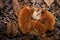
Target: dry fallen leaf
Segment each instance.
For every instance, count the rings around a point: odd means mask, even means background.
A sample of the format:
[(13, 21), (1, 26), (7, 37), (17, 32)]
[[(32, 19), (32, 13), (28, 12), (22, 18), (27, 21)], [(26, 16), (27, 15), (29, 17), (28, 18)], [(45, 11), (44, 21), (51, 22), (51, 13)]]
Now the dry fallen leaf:
[(5, 23), (7, 28), (6, 31), (6, 32), (9, 37), (12, 36), (16, 36), (18, 32), (18, 28), (16, 27), (14, 23), (8, 22)]
[(44, 0), (45, 3), (49, 6), (55, 1), (53, 0)]
[(56, 0), (59, 6), (60, 6), (60, 0)]
[(18, 16), (18, 13), (20, 9), (20, 4), (19, 6), (18, 0), (13, 0), (12, 4), (13, 8), (14, 11), (17, 16)]

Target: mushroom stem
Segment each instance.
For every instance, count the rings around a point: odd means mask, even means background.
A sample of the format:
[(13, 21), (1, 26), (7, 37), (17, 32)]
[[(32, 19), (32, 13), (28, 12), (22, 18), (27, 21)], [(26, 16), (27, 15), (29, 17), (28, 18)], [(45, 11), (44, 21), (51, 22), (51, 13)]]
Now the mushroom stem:
[(37, 13), (36, 7), (32, 15), (33, 20), (34, 19), (39, 20), (41, 16), (41, 11), (43, 10), (39, 10)]

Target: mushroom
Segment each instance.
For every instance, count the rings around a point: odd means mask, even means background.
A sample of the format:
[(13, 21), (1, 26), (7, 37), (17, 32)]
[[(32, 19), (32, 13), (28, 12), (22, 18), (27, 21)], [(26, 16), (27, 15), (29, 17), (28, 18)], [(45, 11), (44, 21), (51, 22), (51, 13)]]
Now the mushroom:
[[(37, 30), (39, 34), (44, 33), (48, 30), (51, 30), (51, 32), (54, 28), (55, 21), (54, 16), (52, 13), (41, 8), (36, 8), (36, 9), (33, 7), (25, 6), (27, 7), (25, 7), (20, 10), (18, 18), (19, 28), (23, 34), (25, 34), (31, 32), (31, 30), (36, 29)], [(38, 9), (40, 10), (37, 10)]]

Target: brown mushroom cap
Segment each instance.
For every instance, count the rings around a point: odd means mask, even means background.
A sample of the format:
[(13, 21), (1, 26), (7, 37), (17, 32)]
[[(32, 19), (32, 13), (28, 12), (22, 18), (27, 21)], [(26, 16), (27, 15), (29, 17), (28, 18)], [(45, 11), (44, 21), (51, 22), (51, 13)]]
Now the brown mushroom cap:
[(30, 22), (30, 16), (31, 12), (29, 7), (25, 7), (22, 9), (21, 10), (19, 13), (18, 20), (20, 30), (25, 34), (25, 33), (30, 31), (31, 28), (30, 25), (31, 27)]
[(42, 11), (40, 20), (37, 20), (31, 19), (31, 15), (33, 14), (34, 8), (31, 9), (31, 8), (27, 6), (25, 7), (20, 10), (18, 18), (19, 28), (23, 34), (30, 32), (32, 29), (36, 29), (39, 33), (43, 33), (47, 31), (47, 30), (51, 30), (54, 29), (55, 20), (53, 14), (51, 12), (43, 10)]

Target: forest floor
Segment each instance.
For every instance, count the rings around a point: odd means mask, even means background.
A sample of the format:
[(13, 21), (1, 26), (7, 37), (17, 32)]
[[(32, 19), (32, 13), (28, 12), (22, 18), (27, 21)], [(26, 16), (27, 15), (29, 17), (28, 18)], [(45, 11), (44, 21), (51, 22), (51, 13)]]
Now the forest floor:
[[(60, 3), (59, 5), (60, 2), (54, 0), (49, 7), (49, 3), (47, 6), (47, 3), (44, 1), (42, 0), (38, 1), (40, 0), (36, 1), (35, 6), (38, 7), (44, 7), (45, 6), (47, 10), (53, 13), (56, 21), (54, 30), (53, 31), (49, 31), (45, 33), (47, 34), (44, 34), (42, 38), (41, 38), (38, 36), (26, 34), (24, 35), (19, 31), (18, 24), (18, 19), (17, 21), (18, 18), (16, 14), (14, 13), (12, 4), (12, 0), (2, 0), (4, 1), (0, 1), (0, 40), (60, 40)], [(18, 1), (21, 6), (25, 4), (28, 4), (26, 5), (31, 6), (33, 2), (31, 2), (27, 0), (26, 1), (26, 3), (24, 3), (24, 0), (18, 0)], [(13, 30), (14, 27), (18, 28), (18, 32), (17, 35), (9, 34), (10, 33), (10, 29)], [(10, 26), (11, 28), (9, 28)], [(7, 27), (8, 27), (8, 28), (7, 29)], [(7, 32), (6, 33), (6, 31), (7, 31)], [(12, 32), (13, 32), (14, 31), (12, 31)], [(7, 34), (9, 35), (6, 35)], [(46, 35), (46, 36), (45, 37), (45, 35)]]

